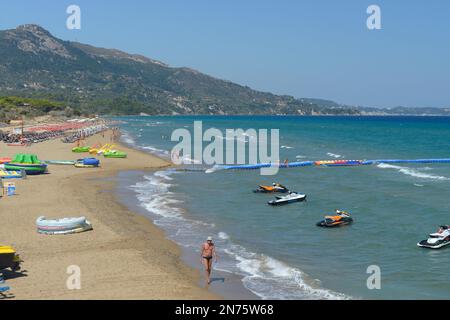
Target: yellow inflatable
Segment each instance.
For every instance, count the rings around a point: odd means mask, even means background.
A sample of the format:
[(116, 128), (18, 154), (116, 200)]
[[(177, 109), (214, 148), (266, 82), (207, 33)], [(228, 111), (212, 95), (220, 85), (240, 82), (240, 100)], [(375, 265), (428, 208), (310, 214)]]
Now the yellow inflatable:
[(10, 246), (0, 246), (0, 270), (9, 268), (13, 271), (17, 271), (20, 270), (20, 263), (22, 262), (19, 256), (14, 249)]
[(96, 155), (102, 154), (106, 152), (111, 152), (113, 149), (114, 145), (110, 144), (106, 144), (100, 147), (95, 147), (90, 149), (89, 152), (90, 154), (94, 155), (98, 154)]

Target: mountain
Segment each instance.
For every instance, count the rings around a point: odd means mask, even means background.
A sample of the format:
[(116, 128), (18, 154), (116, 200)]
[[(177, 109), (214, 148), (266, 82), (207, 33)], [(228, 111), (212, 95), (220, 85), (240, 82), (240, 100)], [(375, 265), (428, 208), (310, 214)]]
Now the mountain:
[(342, 106), (333, 102), (321, 103), (325, 100), (307, 99), (296, 99), (290, 96), (282, 96), (256, 90), (228, 81), (218, 79), (188, 68), (173, 68), (163, 63), (140, 55), (130, 54), (114, 49), (98, 48), (90, 45), (60, 40), (38, 25), (22, 25), (15, 29), (0, 31), (0, 95), (47, 99), (62, 102), (67, 106), (86, 112), (105, 114), (257, 114), (295, 114), (300, 115), (323, 114), (360, 114), (356, 108)]

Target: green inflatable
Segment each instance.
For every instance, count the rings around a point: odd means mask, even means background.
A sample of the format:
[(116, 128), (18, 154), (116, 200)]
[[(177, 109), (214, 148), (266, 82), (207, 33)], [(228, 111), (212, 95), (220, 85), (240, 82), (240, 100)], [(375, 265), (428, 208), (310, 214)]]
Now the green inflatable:
[(43, 163), (38, 159), (36, 155), (32, 154), (17, 154), (11, 162), (5, 163), (5, 169), (11, 171), (19, 171), (23, 170), (29, 175), (35, 175), (44, 173), (47, 169), (47, 164)]
[(108, 151), (110, 152), (106, 152), (103, 154), (105, 158), (126, 158), (127, 156), (128, 155), (124, 152), (120, 151)]
[(89, 152), (90, 148), (89, 146), (79, 146), (81, 147), (76, 147), (72, 148), (72, 152), (79, 153)]

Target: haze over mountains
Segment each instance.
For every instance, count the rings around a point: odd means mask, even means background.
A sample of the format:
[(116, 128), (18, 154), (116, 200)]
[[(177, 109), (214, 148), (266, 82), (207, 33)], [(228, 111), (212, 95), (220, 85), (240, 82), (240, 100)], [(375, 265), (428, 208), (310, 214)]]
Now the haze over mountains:
[(249, 87), (218, 79), (188, 68), (173, 68), (161, 62), (139, 55), (129, 54), (118, 50), (99, 48), (90, 45), (60, 40), (51, 35), (48, 31), (37, 25), (22, 25), (15, 29), (0, 31), (0, 95), (6, 96), (41, 97), (60, 102), (84, 112), (107, 114), (201, 114), (258, 114), (329, 115), (394, 114), (450, 114), (450, 109), (420, 108), (407, 108), (403, 107), (388, 109), (365, 108), (341, 105), (331, 101), (316, 99), (297, 99), (291, 96), (273, 94), (254, 90)]

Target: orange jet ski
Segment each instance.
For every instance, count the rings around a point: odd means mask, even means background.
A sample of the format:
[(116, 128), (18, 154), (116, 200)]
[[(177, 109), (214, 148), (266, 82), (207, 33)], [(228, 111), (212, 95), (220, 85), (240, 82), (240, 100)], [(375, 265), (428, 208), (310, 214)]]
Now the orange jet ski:
[(258, 189), (254, 190), (255, 193), (285, 193), (289, 191), (287, 188), (282, 185), (278, 183), (273, 183), (272, 186), (264, 186), (260, 185), (259, 184)]
[(336, 214), (332, 216), (325, 216), (324, 220), (318, 222), (316, 225), (320, 227), (336, 227), (350, 224), (354, 221), (353, 220), (349, 213), (344, 211), (336, 210)]

